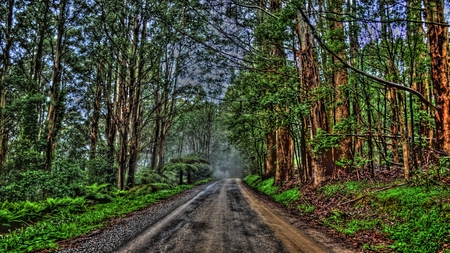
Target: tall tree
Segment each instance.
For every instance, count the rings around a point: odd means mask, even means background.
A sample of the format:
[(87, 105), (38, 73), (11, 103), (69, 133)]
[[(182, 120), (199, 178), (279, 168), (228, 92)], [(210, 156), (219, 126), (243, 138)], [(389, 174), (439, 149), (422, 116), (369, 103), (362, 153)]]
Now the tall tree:
[(424, 0), (426, 15), (431, 63), (431, 79), (433, 86), (434, 97), (436, 105), (435, 119), (436, 131), (436, 148), (440, 151), (450, 155), (450, 94), (448, 62), (448, 27), (447, 27), (444, 15), (444, 0)]
[(61, 92), (62, 61), (63, 51), (63, 40), (65, 35), (66, 27), (65, 27), (67, 15), (67, 8), (66, 8), (68, 0), (62, 0), (59, 4), (59, 9), (57, 23), (57, 34), (55, 48), (51, 83), (50, 102), (47, 119), (47, 134), (46, 155), (45, 170), (50, 171), (51, 169), (53, 157), (53, 152), (55, 148), (55, 138), (57, 134), (59, 125), (61, 121), (62, 111), (63, 110), (62, 106), (63, 100)]
[[(334, 123), (334, 134), (341, 135), (339, 139), (340, 139), (338, 146), (334, 151), (334, 161), (341, 161), (352, 161), (353, 159), (350, 132), (351, 122), (349, 122), (350, 110), (348, 94), (348, 81), (349, 79), (347, 71), (337, 58), (333, 56), (333, 86), (335, 95), (334, 96), (334, 103), (336, 103), (334, 115), (335, 116)], [(329, 3), (337, 15), (332, 23), (331, 32), (334, 49), (336, 53), (340, 58), (345, 59), (347, 52), (347, 47), (345, 41), (344, 23), (341, 19), (344, 9), (345, 1), (341, 0), (339, 1), (333, 1)]]
[(8, 137), (8, 128), (6, 123), (5, 110), (6, 109), (7, 89), (6, 90), (9, 69), (11, 62), (11, 49), (13, 42), (13, 38), (12, 34), (13, 22), (14, 8), (15, 0), (8, 0), (7, 16), (5, 34), (5, 41), (1, 41), (6, 45), (2, 48), (2, 53), (3, 57), (2, 62), (2, 66), (0, 74), (0, 176), (2, 173), (3, 165), (6, 157)]

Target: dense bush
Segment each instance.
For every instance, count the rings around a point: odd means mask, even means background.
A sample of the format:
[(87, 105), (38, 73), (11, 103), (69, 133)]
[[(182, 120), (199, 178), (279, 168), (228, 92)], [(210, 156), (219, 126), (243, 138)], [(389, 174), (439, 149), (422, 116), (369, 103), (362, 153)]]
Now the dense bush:
[(15, 180), (3, 186), (0, 186), (0, 201), (6, 201), (4, 200), (15, 201), (27, 200), (34, 201), (42, 200), (48, 197), (53, 197), (57, 198), (66, 197), (74, 197), (82, 195), (86, 180), (86, 172), (77, 166), (69, 166), (65, 165), (55, 169), (49, 173), (49, 172), (41, 170), (31, 170), (15, 175)]

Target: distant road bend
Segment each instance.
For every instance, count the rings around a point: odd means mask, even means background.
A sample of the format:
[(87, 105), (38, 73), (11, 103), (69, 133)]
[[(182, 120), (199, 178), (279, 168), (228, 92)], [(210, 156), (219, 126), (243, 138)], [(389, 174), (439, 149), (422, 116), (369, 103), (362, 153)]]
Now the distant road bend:
[(194, 252), (198, 253), (207, 252), (217, 253), (224, 252), (281, 252), (297, 252), (314, 253), (327, 252), (324, 248), (313, 241), (279, 217), (243, 186), (240, 179), (223, 179), (210, 185), (190, 200), (173, 211), (144, 231), (134, 239), (125, 244), (116, 251), (121, 253), (130, 252)]

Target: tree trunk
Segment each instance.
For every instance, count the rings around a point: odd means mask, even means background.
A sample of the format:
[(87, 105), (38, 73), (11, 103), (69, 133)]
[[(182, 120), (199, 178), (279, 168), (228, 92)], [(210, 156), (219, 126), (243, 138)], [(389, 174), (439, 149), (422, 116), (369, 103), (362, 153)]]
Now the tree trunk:
[(179, 171), (179, 185), (182, 185), (183, 183), (183, 171), (181, 168)]
[[(108, 146), (107, 167), (107, 171), (105, 172), (106, 176), (106, 182), (113, 184), (116, 177), (114, 172), (115, 150), (115, 145), (117, 129), (115, 114), (116, 116), (116, 110), (117, 95), (116, 88), (112, 84), (113, 82), (111, 77), (107, 82), (107, 88), (103, 91), (105, 92), (104, 96), (106, 100), (107, 109), (105, 123), (105, 138)], [(113, 69), (109, 69), (109, 76), (113, 76)]]
[(131, 93), (126, 79), (127, 73), (127, 59), (125, 54), (121, 53), (120, 57), (121, 57), (119, 65), (118, 90), (118, 96), (116, 116), (118, 120), (119, 147), (118, 162), (117, 188), (120, 190), (125, 190), (125, 176), (127, 168), (128, 154), (129, 120), (130, 120), (129, 113), (129, 109), (128, 98)]
[[(42, 74), (43, 69), (42, 64), (43, 60), (44, 44), (47, 38), (47, 29), (49, 29), (49, 24), (50, 20), (49, 16), (50, 10), (50, 0), (46, 0), (41, 2), (44, 4), (44, 8), (42, 12), (42, 19), (38, 19), (39, 21), (39, 40), (35, 54), (35, 57), (33, 63), (34, 67), (29, 70), (31, 71), (30, 76), (33, 83), (34, 83), (30, 90), (31, 94), (33, 95), (39, 92), (44, 93), (45, 88), (42, 82)], [(28, 136), (24, 137), (29, 139), (36, 144), (41, 138), (42, 135), (45, 130), (46, 129), (40, 126), (45, 126), (44, 122), (44, 112), (46, 109), (44, 105), (45, 104), (37, 103), (32, 110), (35, 114), (35, 118), (32, 123), (26, 124), (30, 127), (26, 130)], [(40, 152), (42, 150), (36, 149)]]
[[(410, 174), (409, 159), (410, 155), (409, 150), (409, 146), (406, 129), (405, 122), (406, 115), (399, 115), (400, 136), (401, 138), (403, 158), (404, 172), (404, 177), (405, 179), (409, 179)], [(404, 95), (399, 92), (398, 97), (399, 103), (399, 107), (402, 108), (405, 103), (405, 99)]]
[[(348, 84), (348, 74), (346, 68), (343, 67), (339, 60), (333, 57), (334, 70), (333, 75), (333, 81), (335, 92), (335, 101), (336, 105), (335, 112), (335, 123), (338, 124), (349, 118), (350, 112), (348, 100), (348, 96), (346, 94), (345, 89)], [(345, 123), (346, 125), (340, 127), (341, 131), (334, 130), (334, 134), (339, 134), (344, 136), (342, 140), (339, 142), (338, 147), (335, 151), (334, 156), (334, 161), (339, 161), (346, 158), (349, 161), (353, 160), (351, 138), (347, 137), (350, 133), (350, 128), (349, 123)], [(337, 20), (333, 22), (333, 34), (337, 37), (333, 38), (339, 42), (338, 48), (336, 54), (341, 58), (345, 59), (346, 52), (344, 26), (342, 21)], [(340, 0), (332, 3), (335, 9), (335, 13), (343, 13), (344, 1)]]
[[(312, 37), (308, 25), (303, 21), (302, 17), (298, 17), (297, 35), (299, 39), (300, 47), (299, 59), (302, 70), (302, 79), (305, 84), (308, 96), (311, 96), (311, 91), (320, 87), (319, 71), (314, 54)], [(332, 157), (329, 151), (320, 150), (315, 154), (311, 155), (311, 167), (313, 172), (314, 184), (317, 186), (325, 180), (327, 176), (332, 175)], [(326, 131), (328, 131), (327, 117), (324, 103), (321, 98), (313, 103), (310, 116), (311, 130), (311, 138), (313, 138), (319, 129)]]
[(188, 168), (187, 173), (187, 183), (190, 184), (192, 183), (191, 178), (191, 170), (192, 169)]
[(267, 179), (273, 177), (275, 177), (276, 169), (277, 150), (276, 149), (276, 131), (272, 130), (266, 134), (266, 144), (267, 148), (266, 157), (264, 165), (265, 169), (264, 178)]
[[(130, 134), (131, 138), (130, 147), (130, 155), (129, 160), (128, 171), (127, 188), (131, 189), (134, 185), (135, 175), (137, 169), (138, 155), (139, 144), (140, 128), (140, 110), (141, 92), (142, 68), (140, 62), (137, 67), (137, 56), (139, 37), (139, 20), (138, 15), (136, 15), (134, 21), (133, 37), (132, 60), (130, 66), (130, 92), (134, 93), (130, 95), (129, 109), (131, 113), (131, 130)], [(140, 41), (144, 41), (146, 23), (144, 20), (143, 28)], [(142, 54), (139, 54), (139, 61), (143, 61)], [(136, 73), (137, 75), (137, 81), (136, 78)]]
[[(117, 113), (120, 114), (117, 116), (118, 120), (119, 146), (118, 167), (117, 188), (120, 190), (124, 190), (125, 182), (125, 175), (127, 167), (128, 143), (128, 139), (129, 123), (127, 115), (128, 108), (127, 103), (127, 89), (125, 81), (123, 77), (123, 69), (120, 75), (118, 86), (119, 84), (118, 103), (118, 109)], [(124, 69), (124, 65), (120, 68)]]
[(93, 111), (91, 123), (90, 149), (90, 161), (94, 161), (96, 154), (96, 149), (98, 138), (99, 121), (100, 115), (100, 106), (101, 102), (102, 86), (103, 86), (102, 81), (102, 71), (100, 66), (98, 66), (97, 69), (97, 76), (95, 84), (96, 84), (95, 94), (94, 98)]
[(12, 44), (12, 30), (13, 20), (14, 6), (15, 0), (9, 0), (7, 22), (5, 38), (5, 46), (3, 52), (3, 66), (0, 73), (1, 77), (0, 78), (0, 176), (2, 175), (3, 165), (5, 161), (7, 151), (8, 133), (6, 126), (5, 116), (6, 100), (6, 81), (8, 74), (10, 62), (10, 52)]
[(397, 94), (399, 91), (390, 88), (389, 92), (389, 96), (391, 108), (392, 115), (391, 128), (391, 135), (393, 136), (392, 140), (393, 162), (395, 163), (399, 163), (399, 146), (398, 142), (399, 126), (399, 107), (397, 99)]
[(446, 24), (444, 13), (444, 0), (424, 0), (425, 5), (426, 17), (428, 24), (427, 23), (431, 62), (431, 78), (434, 89), (434, 97), (436, 105), (435, 117), (436, 131), (436, 148), (450, 155), (450, 89), (448, 81), (448, 48), (449, 44), (448, 39), (448, 27), (440, 24)]
[(56, 41), (54, 63), (53, 65), (52, 82), (50, 97), (50, 105), (48, 113), (47, 122), (47, 134), (46, 155), (45, 170), (51, 171), (52, 162), (53, 158), (53, 153), (55, 146), (55, 139), (57, 132), (57, 124), (61, 119), (57, 116), (60, 116), (61, 104), (60, 90), (61, 82), (61, 77), (62, 45), (65, 29), (65, 14), (66, 4), (67, 0), (62, 0), (60, 4), (58, 20), (57, 37)]
[(277, 139), (277, 147), (276, 151), (277, 159), (275, 179), (275, 184), (279, 185), (283, 182), (287, 182), (290, 178), (293, 171), (293, 143), (292, 138), (289, 131), (283, 127), (277, 130), (277, 134), (278, 132)]
[(160, 94), (159, 88), (160, 86), (158, 84), (154, 93), (154, 102), (156, 118), (155, 119), (155, 124), (153, 134), (153, 140), (154, 138), (152, 149), (151, 161), (150, 168), (154, 170), (158, 169), (157, 168), (158, 160), (159, 148), (160, 146), (159, 142), (161, 124), (161, 104), (159, 96)]

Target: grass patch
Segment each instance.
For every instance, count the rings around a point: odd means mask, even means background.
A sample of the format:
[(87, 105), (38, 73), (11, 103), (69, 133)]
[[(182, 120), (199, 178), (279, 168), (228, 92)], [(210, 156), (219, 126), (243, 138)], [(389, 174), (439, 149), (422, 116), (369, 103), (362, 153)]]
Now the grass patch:
[[(450, 188), (440, 186), (413, 186), (405, 185), (373, 193), (366, 196), (363, 202), (354, 203), (350, 210), (346, 209), (334, 209), (321, 221), (325, 225), (334, 228), (339, 232), (349, 236), (354, 236), (358, 231), (371, 230), (380, 232), (388, 238), (393, 240), (392, 244), (387, 247), (399, 252), (437, 252), (446, 244), (450, 244)], [(349, 198), (358, 198), (365, 192), (369, 192), (375, 188), (379, 188), (380, 184), (373, 184), (369, 182), (351, 182), (326, 185), (319, 189), (325, 201), (338, 194), (342, 201)], [(343, 211), (356, 210), (366, 205), (370, 206), (371, 214), (377, 217), (361, 214), (356, 218)], [(367, 244), (365, 249), (377, 249), (381, 245), (371, 245)], [(307, 205), (299, 208), (306, 209)]]
[[(157, 202), (158, 200), (165, 199), (193, 187), (193, 185), (183, 185), (169, 189), (165, 189), (143, 195), (135, 196), (124, 196), (125, 192), (114, 193), (109, 202), (89, 205), (89, 201), (82, 198), (71, 199), (67, 198), (61, 199), (47, 199), (47, 201), (38, 203), (29, 202), (19, 203), (11, 203), (7, 202), (3, 203), (0, 215), (5, 221), (7, 215), (17, 220), (27, 221), (31, 219), (37, 219), (37, 222), (31, 225), (0, 236), (0, 252), (28, 252), (48, 248), (53, 249), (57, 247), (56, 242), (66, 239), (75, 237), (87, 233), (93, 229), (104, 226), (107, 218), (119, 217), (147, 206), (151, 203)], [(209, 181), (196, 182), (196, 185)]]
[(334, 184), (325, 185), (319, 188), (318, 192), (323, 194), (325, 197), (330, 198), (334, 196), (339, 195), (347, 196), (354, 195), (360, 193), (365, 189), (369, 186), (368, 185), (367, 182), (363, 181), (360, 182), (356, 181), (349, 181), (347, 182), (341, 182)]
[(300, 196), (300, 192), (298, 188), (296, 186), (295, 188), (285, 191), (279, 194), (274, 196), (275, 201), (279, 202), (287, 206), (293, 202), (298, 200)]
[(274, 186), (274, 178), (270, 178), (268, 179), (263, 181), (259, 183), (257, 187), (258, 191), (262, 192), (267, 195), (271, 196), (277, 193), (278, 189), (278, 187)]
[(395, 241), (390, 248), (403, 252), (437, 252), (442, 245), (450, 242), (450, 217), (449, 213), (450, 205), (450, 189), (437, 186), (428, 189), (423, 186), (417, 186), (411, 187), (405, 186), (395, 188), (376, 194), (371, 203), (372, 207), (377, 208), (377, 212), (388, 214), (392, 217), (393, 224), (382, 224), (383, 231), (387, 236)]
[(244, 178), (244, 180), (247, 184), (253, 188), (256, 188), (257, 187), (257, 183), (261, 180), (260, 176), (256, 175), (248, 175), (248, 176)]
[(303, 204), (299, 205), (298, 204), (297, 209), (298, 209), (300, 213), (311, 213), (317, 208), (313, 205)]
[(278, 187), (274, 185), (274, 178), (270, 178), (262, 181), (259, 175), (248, 175), (244, 180), (250, 187), (255, 188), (259, 191), (265, 194), (273, 197), (277, 192), (278, 191)]

